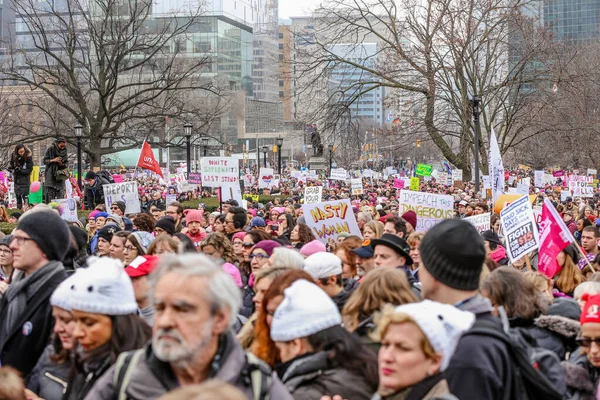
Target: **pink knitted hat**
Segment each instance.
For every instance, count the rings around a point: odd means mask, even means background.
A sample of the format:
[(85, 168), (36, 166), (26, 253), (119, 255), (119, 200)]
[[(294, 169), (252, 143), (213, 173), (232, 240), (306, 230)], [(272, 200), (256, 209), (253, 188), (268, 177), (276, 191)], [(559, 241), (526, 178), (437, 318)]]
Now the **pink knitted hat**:
[(230, 263), (225, 263), (222, 265), (222, 269), (228, 274), (232, 277), (236, 285), (240, 288), (243, 286), (240, 272), (236, 266)]
[(321, 242), (317, 240), (313, 240), (313, 241), (306, 243), (300, 250), (300, 254), (306, 257), (318, 252), (326, 252), (326, 248), (324, 244)]

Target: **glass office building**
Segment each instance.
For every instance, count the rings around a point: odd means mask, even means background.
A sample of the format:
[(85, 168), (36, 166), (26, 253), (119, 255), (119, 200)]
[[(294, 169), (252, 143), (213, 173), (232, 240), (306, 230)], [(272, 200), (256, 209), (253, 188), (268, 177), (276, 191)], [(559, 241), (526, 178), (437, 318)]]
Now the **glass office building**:
[(544, 25), (554, 33), (556, 39), (560, 41), (573, 41), (578, 42), (591, 40), (599, 37), (600, 29), (600, 0), (545, 0), (543, 10)]

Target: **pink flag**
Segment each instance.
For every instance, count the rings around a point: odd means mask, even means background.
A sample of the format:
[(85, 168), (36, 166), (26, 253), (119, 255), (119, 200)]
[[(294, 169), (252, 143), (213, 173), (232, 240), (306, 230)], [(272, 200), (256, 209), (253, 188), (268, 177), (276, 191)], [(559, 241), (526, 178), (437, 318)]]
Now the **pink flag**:
[(557, 255), (575, 240), (560, 216), (548, 198), (546, 198), (542, 207), (541, 220), (539, 228), (540, 242), (538, 257), (538, 271), (552, 278), (560, 271), (560, 267), (556, 260)]

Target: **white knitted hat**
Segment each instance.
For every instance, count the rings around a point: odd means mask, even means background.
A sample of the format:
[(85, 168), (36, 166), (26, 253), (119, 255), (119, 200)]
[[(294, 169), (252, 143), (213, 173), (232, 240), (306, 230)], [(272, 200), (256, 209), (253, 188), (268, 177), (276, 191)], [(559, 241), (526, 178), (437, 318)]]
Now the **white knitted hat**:
[(342, 274), (342, 268), (341, 259), (334, 254), (325, 252), (318, 252), (311, 255), (304, 260), (304, 270), (315, 279), (326, 278), (333, 275), (338, 275)]
[(72, 309), (70, 285), (67, 283), (68, 279), (64, 280), (66, 281), (61, 282), (51, 295), (50, 302), (51, 306), (55, 306), (63, 309), (69, 311)]
[(88, 260), (89, 267), (77, 269), (75, 273), (65, 280), (61, 286), (66, 286), (69, 291), (71, 309), (86, 312), (108, 315), (123, 315), (136, 313), (138, 309), (131, 281), (120, 262), (116, 260), (106, 257), (99, 258), (91, 256)]
[(315, 284), (304, 280), (299, 280), (294, 282), (291, 286), (284, 290), (284, 299), (275, 312), (271, 326), (270, 333), (272, 341), (289, 341), (294, 339), (306, 337), (331, 327), (342, 324), (341, 316), (335, 304), (327, 294)]
[(395, 310), (395, 312), (405, 314), (409, 316), (414, 320), (426, 337), (432, 346), (435, 352), (442, 354), (441, 371), (446, 369), (462, 334), (469, 330), (475, 321), (475, 317), (473, 313), (460, 310), (454, 306), (443, 304), (428, 300), (424, 300), (418, 303), (412, 303), (399, 306)]

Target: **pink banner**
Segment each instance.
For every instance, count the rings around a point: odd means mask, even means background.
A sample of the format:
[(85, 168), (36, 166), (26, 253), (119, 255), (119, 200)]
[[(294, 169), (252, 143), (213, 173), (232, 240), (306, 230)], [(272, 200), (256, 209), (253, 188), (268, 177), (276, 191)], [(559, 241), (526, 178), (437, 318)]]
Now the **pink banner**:
[(562, 219), (548, 198), (546, 198), (542, 207), (541, 220), (539, 226), (540, 244), (538, 256), (538, 271), (552, 278), (562, 269), (556, 260), (557, 255), (564, 249), (573, 242), (574, 239), (570, 232), (567, 228)]
[(117, 183), (121, 183), (123, 182), (123, 178), (122, 175), (118, 174), (113, 174), (113, 178), (116, 184)]
[(404, 180), (400, 179), (394, 179), (394, 188), (399, 189), (404, 189)]
[(564, 170), (557, 170), (559, 171), (555, 171), (552, 173), (553, 177), (561, 177), (565, 176), (565, 174)]

